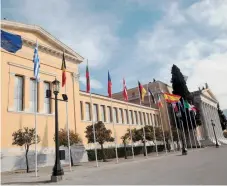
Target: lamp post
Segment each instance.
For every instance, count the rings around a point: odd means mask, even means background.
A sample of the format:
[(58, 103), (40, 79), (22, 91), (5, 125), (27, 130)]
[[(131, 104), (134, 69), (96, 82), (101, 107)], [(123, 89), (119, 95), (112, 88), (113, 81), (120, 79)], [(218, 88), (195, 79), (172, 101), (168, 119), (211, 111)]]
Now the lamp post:
[(214, 135), (216, 143), (216, 148), (220, 147), (219, 146), (216, 135), (215, 128), (214, 129), (215, 124), (214, 124), (212, 119), (211, 118), (211, 122), (213, 129)]
[(56, 182), (62, 180), (62, 175), (64, 175), (63, 169), (62, 169), (60, 161), (59, 152), (59, 145), (58, 128), (58, 99), (57, 99), (60, 87), (60, 83), (56, 78), (52, 83), (53, 87), (53, 91), (55, 96), (55, 164), (53, 168), (52, 176), (51, 177), (51, 181)]

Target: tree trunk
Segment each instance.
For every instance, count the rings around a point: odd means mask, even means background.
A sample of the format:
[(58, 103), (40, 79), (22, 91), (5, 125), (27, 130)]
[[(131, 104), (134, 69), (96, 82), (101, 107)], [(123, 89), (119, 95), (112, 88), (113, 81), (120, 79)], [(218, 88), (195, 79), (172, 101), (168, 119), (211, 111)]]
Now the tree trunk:
[(73, 162), (72, 153), (72, 152), (70, 148), (70, 154), (71, 166), (74, 166)]
[(143, 146), (144, 156), (146, 156), (146, 148), (145, 141), (143, 141)]
[(27, 173), (29, 172), (29, 168), (28, 157), (29, 146), (25, 147), (26, 151), (25, 155), (26, 161)]
[(106, 162), (106, 160), (104, 152), (103, 144), (99, 144), (101, 145), (102, 156), (103, 162)]
[(124, 141), (124, 147), (125, 159), (127, 159), (127, 154), (126, 143)]

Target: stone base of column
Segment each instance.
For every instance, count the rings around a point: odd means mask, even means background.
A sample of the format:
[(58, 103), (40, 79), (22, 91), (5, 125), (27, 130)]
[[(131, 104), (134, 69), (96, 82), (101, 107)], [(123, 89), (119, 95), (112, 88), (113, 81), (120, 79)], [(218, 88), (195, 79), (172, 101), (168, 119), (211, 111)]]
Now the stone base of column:
[(58, 182), (62, 180), (63, 176), (61, 175), (59, 176), (51, 176), (51, 182)]

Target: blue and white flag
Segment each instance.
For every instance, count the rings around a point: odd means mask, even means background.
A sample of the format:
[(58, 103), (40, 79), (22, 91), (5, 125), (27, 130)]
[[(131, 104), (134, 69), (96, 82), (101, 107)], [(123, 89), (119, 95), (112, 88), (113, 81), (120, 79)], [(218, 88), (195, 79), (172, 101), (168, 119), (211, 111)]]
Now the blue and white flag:
[(39, 80), (39, 76), (40, 64), (38, 53), (38, 44), (36, 41), (36, 46), (35, 46), (33, 59), (34, 65), (34, 75), (37, 81)]
[(20, 35), (16, 35), (5, 31), (1, 30), (1, 48), (2, 48), (9, 52), (14, 53), (15, 53), (22, 48), (22, 40)]

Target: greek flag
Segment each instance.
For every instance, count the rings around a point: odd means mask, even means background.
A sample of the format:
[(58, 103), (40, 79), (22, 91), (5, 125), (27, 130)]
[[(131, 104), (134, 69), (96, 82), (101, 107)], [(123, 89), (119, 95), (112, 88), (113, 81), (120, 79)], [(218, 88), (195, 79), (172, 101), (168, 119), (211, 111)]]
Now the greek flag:
[(37, 81), (39, 80), (39, 73), (40, 65), (38, 53), (38, 44), (36, 41), (36, 46), (35, 46), (33, 59), (34, 65), (34, 75)]

